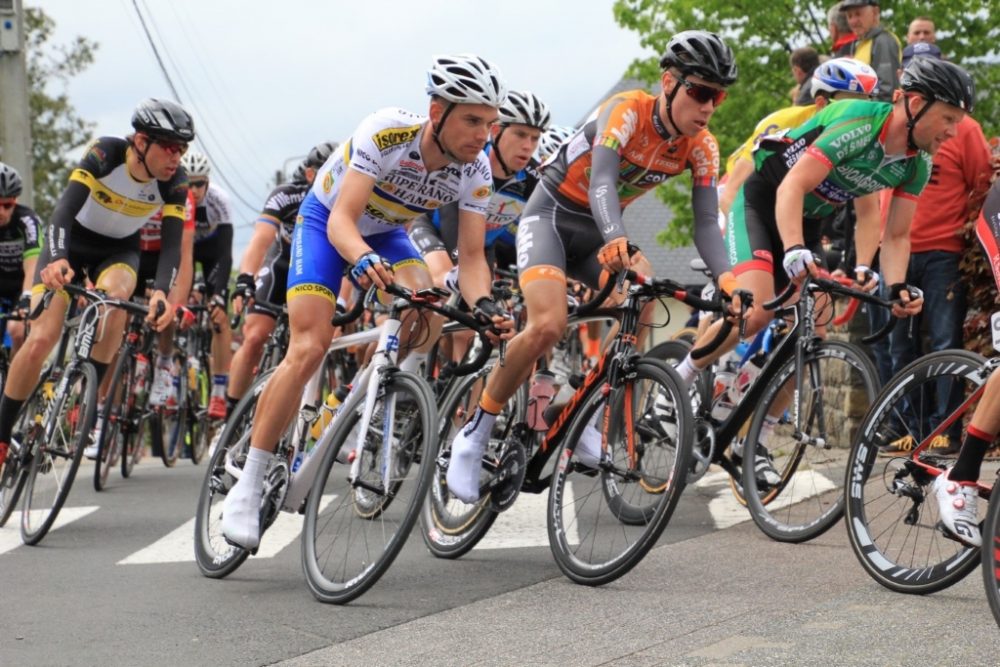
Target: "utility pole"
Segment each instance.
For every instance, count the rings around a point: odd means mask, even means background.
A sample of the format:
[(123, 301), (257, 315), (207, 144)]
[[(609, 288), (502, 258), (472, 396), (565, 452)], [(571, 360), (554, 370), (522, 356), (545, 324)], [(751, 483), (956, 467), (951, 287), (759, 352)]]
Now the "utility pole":
[(31, 159), (31, 136), (29, 115), (28, 88), (24, 32), (24, 21), (22, 0), (0, 0), (0, 160), (18, 170), (24, 183), (24, 191), (20, 198), (21, 202), (29, 206), (33, 206), (33, 181)]

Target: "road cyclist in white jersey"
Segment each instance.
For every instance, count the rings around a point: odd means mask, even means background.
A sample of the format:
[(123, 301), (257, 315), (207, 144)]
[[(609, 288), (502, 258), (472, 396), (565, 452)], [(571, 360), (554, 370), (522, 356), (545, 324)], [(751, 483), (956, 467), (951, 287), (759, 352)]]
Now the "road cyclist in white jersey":
[[(380, 289), (396, 281), (414, 290), (433, 286), (426, 266), (407, 237), (403, 224), (416, 217), (457, 200), (460, 208), (459, 262), (463, 265), (460, 286), (464, 299), (499, 328), (512, 329), (510, 317), (491, 299), (491, 273), (484, 254), (485, 214), (492, 192), (492, 176), (484, 148), (508, 92), (498, 69), (475, 55), (436, 56), (428, 75), (429, 113), (427, 118), (397, 109), (384, 110), (369, 116), (318, 173), (313, 188), (302, 204), (293, 239), (288, 285), (288, 305), (291, 334), (288, 352), (260, 396), (251, 437), (251, 447), (238, 483), (227, 494), (223, 508), (222, 531), (229, 542), (253, 552), (259, 543), (259, 516), (264, 480), (278, 442), (295, 413), (304, 381), (316, 371), (332, 337), (335, 302), (345, 270), (364, 287), (373, 283)], [(413, 368), (425, 346), (429, 349), (434, 340), (419, 329), (410, 336), (418, 346), (400, 366)]]

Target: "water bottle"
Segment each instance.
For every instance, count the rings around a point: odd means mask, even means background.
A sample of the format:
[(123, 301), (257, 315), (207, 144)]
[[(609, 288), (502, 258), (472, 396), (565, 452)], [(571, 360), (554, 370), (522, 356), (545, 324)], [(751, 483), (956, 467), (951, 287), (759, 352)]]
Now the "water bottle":
[(758, 352), (743, 363), (737, 371), (733, 392), (734, 402), (737, 402), (742, 399), (748, 389), (756, 379), (760, 372), (765, 362), (765, 354)]
[(197, 387), (197, 377), (200, 370), (200, 363), (197, 357), (190, 357), (188, 360), (188, 386), (192, 388)]
[(333, 392), (329, 393), (319, 413), (318, 417), (310, 429), (310, 435), (313, 441), (318, 440), (323, 431), (333, 418), (339, 407), (350, 391), (350, 387), (346, 385), (340, 385)]
[(551, 372), (544, 369), (535, 373), (529, 392), (526, 420), (530, 428), (536, 431), (544, 431), (548, 429), (544, 414), (545, 409), (549, 406), (556, 393), (555, 384), (555, 375)]
[(739, 369), (740, 360), (746, 349), (746, 344), (741, 342), (737, 347), (717, 362), (718, 369), (714, 379), (712, 417), (719, 421), (725, 420), (731, 412), (736, 402), (734, 387)]
[(135, 371), (134, 392), (137, 398), (137, 402), (141, 404), (144, 396), (145, 384), (145, 378), (148, 371), (149, 362), (145, 354), (139, 353), (136, 358)]

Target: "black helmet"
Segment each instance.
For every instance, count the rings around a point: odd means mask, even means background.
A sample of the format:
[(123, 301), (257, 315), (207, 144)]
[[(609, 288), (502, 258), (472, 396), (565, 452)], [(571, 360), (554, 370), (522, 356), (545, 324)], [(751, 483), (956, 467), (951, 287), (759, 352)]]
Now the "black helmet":
[(193, 140), (195, 136), (192, 117), (181, 106), (171, 101), (149, 98), (139, 103), (133, 114), (131, 123), (134, 129), (156, 139), (163, 139), (171, 141), (189, 142)]
[(4, 163), (0, 163), (0, 197), (16, 198), (22, 193), (23, 187), (23, 183), (21, 178), (17, 171), (12, 167)]
[(921, 57), (914, 57), (903, 71), (900, 81), (900, 86), (904, 91), (921, 93), (930, 101), (940, 101), (954, 106), (972, 114), (975, 101), (975, 85), (971, 76), (962, 68), (950, 62), (935, 58)]
[(317, 169), (323, 165), (330, 156), (339, 146), (339, 142), (324, 142), (317, 145), (310, 150), (303, 164), (306, 167)]
[(305, 170), (306, 168), (306, 163), (302, 162), (297, 166), (295, 170), (291, 176), (291, 182), (296, 183), (306, 183), (307, 181)]
[(668, 43), (660, 63), (661, 69), (676, 68), (685, 76), (692, 74), (711, 82), (726, 86), (733, 84), (737, 78), (738, 70), (731, 50), (717, 34), (702, 30), (687, 30), (674, 35)]

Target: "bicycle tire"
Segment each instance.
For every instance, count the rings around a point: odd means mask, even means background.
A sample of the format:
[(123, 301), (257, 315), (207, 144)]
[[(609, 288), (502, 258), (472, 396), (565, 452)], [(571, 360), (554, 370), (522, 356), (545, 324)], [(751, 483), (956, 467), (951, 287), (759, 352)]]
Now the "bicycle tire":
[(188, 398), (186, 402), (187, 420), (186, 424), (187, 430), (186, 438), (190, 449), (190, 458), (193, 465), (199, 465), (208, 449), (216, 428), (223, 428), (222, 424), (217, 423), (213, 427), (213, 421), (209, 419), (207, 407), (202, 407), (201, 397), (207, 395), (210, 390), (208, 385), (209, 379), (206, 373), (199, 371), (195, 376), (195, 386), (188, 389)]
[[(488, 532), (500, 514), (491, 507), (490, 495), (486, 495), (476, 503), (466, 504), (453, 498), (448, 491), (445, 472), (439, 465), (435, 465), (434, 475), (420, 515), (421, 536), (429, 551), (437, 558), (455, 559), (464, 555), (476, 546)], [(453, 384), (439, 403), (439, 421), (438, 440), (441, 444), (440, 461), (449, 452), (452, 439), (477, 407), (479, 394), (474, 392), (475, 383), (485, 383), (489, 368), (465, 377)], [(526, 390), (521, 386), (495, 421), (488, 448), (495, 450), (510, 434), (513, 424), (523, 420)]]
[(126, 353), (119, 353), (110, 382), (110, 386), (104, 401), (104, 412), (98, 415), (100, 426), (100, 437), (98, 441), (98, 451), (94, 467), (93, 483), (95, 491), (100, 492), (106, 487), (111, 468), (118, 466), (119, 456), (123, 455), (122, 430), (123, 421), (128, 419), (128, 409), (135, 364), (134, 357)]
[(136, 464), (140, 462), (144, 455), (147, 444), (147, 436), (149, 436), (149, 445), (152, 446), (153, 435), (152, 429), (159, 426), (153, 417), (155, 410), (147, 405), (152, 386), (154, 369), (154, 365), (148, 363), (143, 377), (136, 377), (134, 381), (130, 386), (137, 390), (132, 392), (128, 414), (128, 421), (130, 429), (121, 458), (121, 473), (124, 479), (130, 477)]
[[(794, 405), (789, 405), (768, 439), (767, 448), (782, 481), (776, 487), (762, 486), (755, 473), (755, 459), (748, 444), (744, 449), (742, 480), (747, 507), (756, 525), (770, 538), (780, 542), (801, 543), (822, 535), (842, 518), (844, 509), (843, 481), (854, 433), (847, 432), (848, 423), (858, 424), (878, 393), (878, 376), (875, 366), (864, 352), (852, 344), (841, 341), (825, 340), (817, 343), (804, 359), (805, 374), (802, 382), (801, 407), (805, 436), (827, 440), (823, 446), (797, 441), (794, 433), (795, 423), (785, 416)], [(792, 357), (781, 366), (765, 391), (750, 423), (745, 443), (758, 443), (770, 407), (776, 402), (793, 401), (796, 359)]]
[[(26, 459), (25, 450), (19, 443), (11, 442), (10, 447), (3, 463), (0, 467), (0, 527), (4, 526), (16, 507), (24, 487), (30, 467), (30, 461)], [(28, 414), (34, 414), (36, 407), (29, 398), (20, 409), (13, 432), (23, 433), (24, 416)], [(6, 366), (0, 374), (6, 379)]]
[(273, 373), (272, 369), (258, 376), (235, 407), (221, 434), (215, 450), (211, 455), (199, 494), (195, 519), (194, 536), (196, 562), (202, 574), (210, 578), (224, 578), (237, 569), (249, 556), (249, 551), (232, 545), (226, 541), (222, 534), (221, 515), (224, 497), (237, 480), (227, 473), (225, 467), (227, 461), (242, 468), (242, 463), (249, 448), (252, 424), (258, 399), (266, 383)]
[(170, 468), (175, 465), (183, 449), (187, 431), (187, 403), (189, 394), (188, 385), (188, 364), (185, 356), (177, 354), (174, 359), (173, 366), (177, 371), (176, 377), (178, 384), (175, 390), (177, 401), (175, 406), (169, 407), (165, 405), (160, 407), (158, 411), (160, 434), (160, 456), (164, 466)]
[[(33, 443), (34, 456), (26, 485), (22, 506), (21, 537), (25, 544), (34, 545), (40, 542), (51, 528), (68, 496), (79, 467), (88, 436), (95, 423), (97, 410), (97, 372), (90, 363), (85, 362), (67, 369), (66, 391), (52, 399), (57, 402), (48, 417), (57, 421), (52, 432), (57, 443)], [(62, 478), (58, 479), (56, 459), (63, 459), (67, 464)], [(44, 498), (55, 492), (51, 503), (44, 502)], [(45, 430), (34, 430), (36, 436)]]
[[(601, 384), (596, 386), (579, 403), (557, 452), (557, 463), (549, 494), (547, 521), (551, 551), (561, 571), (574, 582), (590, 586), (604, 585), (621, 577), (633, 569), (656, 543), (668, 523), (685, 485), (693, 422), (687, 389), (675, 370), (663, 361), (639, 358), (623, 384), (606, 395)], [(572, 449), (596, 411), (603, 411), (607, 421), (606, 450), (599, 474), (593, 475), (579, 465), (573, 457)], [(669, 429), (661, 429), (661, 441), (647, 440), (642, 443), (644, 453), (639, 457), (639, 442), (635, 447), (636, 458), (629, 460), (626, 441), (630, 432), (644, 439), (638, 427), (628, 428), (645, 420), (660, 420), (651, 406), (659, 400), (675, 406), (675, 420)], [(620, 509), (624, 502), (649, 519), (639, 526), (621, 520)], [(608, 476), (614, 476), (619, 483), (617, 508), (608, 503), (605, 488)], [(598, 533), (606, 536), (607, 546), (598, 545)], [(597, 487), (587, 491), (588, 478)], [(631, 406), (625, 396), (632, 393)], [(646, 489), (651, 487), (658, 489), (651, 494)]]
[[(405, 468), (406, 479), (392, 479), (397, 494), (394, 500), (373, 518), (362, 518), (354, 509), (355, 489), (341, 472), (331, 474), (338, 453), (354, 430), (360, 418), (358, 410), (338, 414), (333, 434), (310, 490), (305, 510), (305, 521), (302, 537), (302, 563), (308, 585), (315, 598), (324, 603), (345, 604), (363, 594), (384, 574), (404, 546), (417, 519), (431, 481), (437, 450), (435, 437), (438, 421), (431, 391), (424, 380), (410, 373), (397, 371), (386, 384), (378, 399), (384, 406), (387, 395), (397, 394), (393, 404), (399, 407), (402, 396), (416, 408), (412, 420), (419, 423), (419, 429), (402, 449), (409, 461)], [(362, 534), (362, 542), (356, 555), (350, 553), (351, 545), (347, 544), (343, 560), (339, 559), (328, 574), (324, 565), (335, 559), (320, 541), (332, 540), (328, 550), (333, 551), (340, 536), (348, 540)], [(335, 530), (331, 536), (317, 535), (333, 523), (339, 523), (342, 530)], [(327, 484), (341, 485), (331, 500), (327, 491)], [(405, 489), (410, 491), (408, 498), (400, 498), (400, 492)], [(381, 552), (376, 555), (379, 539), (384, 539)], [(355, 565), (361, 569), (357, 572), (349, 571)]]
[(1000, 493), (992, 493), (989, 502), (985, 520), (982, 529), (982, 539), (984, 548), (981, 549), (982, 570), (986, 596), (995, 621), (1000, 627)]
[[(910, 594), (929, 594), (951, 586), (966, 576), (980, 563), (979, 550), (962, 545), (942, 535), (936, 527), (938, 509), (931, 487), (934, 477), (908, 462), (910, 457), (877, 458), (879, 447), (910, 431), (918, 443), (927, 437), (938, 424), (915, 424), (912, 418), (904, 425), (904, 419), (913, 415), (910, 406), (922, 405), (927, 392), (940, 390), (969, 392), (986, 381), (981, 372), (985, 360), (977, 354), (960, 350), (947, 350), (929, 354), (913, 362), (897, 374), (882, 390), (861, 424), (851, 450), (845, 485), (847, 527), (852, 549), (866, 572), (881, 585), (898, 592)], [(919, 409), (917, 421), (924, 422), (924, 416)], [(891, 491), (895, 487), (911, 495)]]

